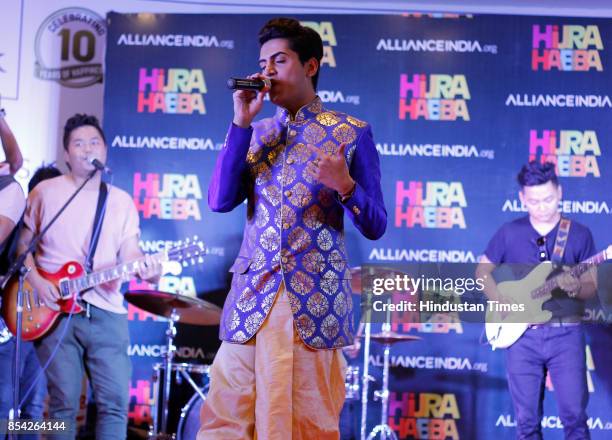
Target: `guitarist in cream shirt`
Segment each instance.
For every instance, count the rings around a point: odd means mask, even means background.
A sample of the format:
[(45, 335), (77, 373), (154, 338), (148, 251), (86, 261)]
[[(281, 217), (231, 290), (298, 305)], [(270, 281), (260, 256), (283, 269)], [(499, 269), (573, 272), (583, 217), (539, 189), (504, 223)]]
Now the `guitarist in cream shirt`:
[[(72, 315), (64, 339), (59, 341), (69, 315), (63, 315), (58, 319), (59, 324), (34, 343), (42, 366), (46, 363), (55, 347), (59, 344), (57, 353), (46, 371), (49, 396), (49, 418), (64, 420), (73, 431), (80, 404), (82, 378), (85, 371), (90, 379), (97, 405), (96, 439), (114, 440), (126, 438), (131, 366), (127, 352), (129, 341), (127, 311), (123, 306), (123, 297), (119, 290), (120, 282), (114, 281), (94, 288), (82, 294), (87, 308), (84, 312)], [(23, 254), (34, 235), (42, 230), (77, 188), (95, 169), (89, 160), (94, 158), (106, 163), (107, 149), (105, 137), (96, 117), (77, 113), (66, 122), (63, 139), (64, 155), (70, 173), (41, 182), (29, 195), (24, 220), (24, 228), (19, 239), (18, 252)], [(91, 239), (101, 179), (100, 172), (93, 177), (48, 231), (38, 245), (35, 256), (27, 256), (26, 265), (31, 270), (26, 279), (49, 307), (54, 308), (59, 295), (57, 287), (38, 273), (37, 266), (48, 272), (55, 272), (70, 260), (85, 264)], [(129, 193), (108, 184), (108, 195), (98, 244), (93, 259), (93, 269), (97, 270), (144, 257), (138, 243), (140, 232), (137, 210)], [(147, 256), (138, 271), (138, 277), (156, 283), (162, 267)], [(64, 433), (59, 439), (70, 438)], [(76, 433), (70, 432), (71, 439)]]
[[(579, 440), (589, 439), (586, 410), (588, 395), (586, 378), (585, 339), (580, 323), (584, 308), (584, 300), (594, 296), (596, 291), (596, 279), (592, 269), (577, 278), (568, 273), (562, 273), (558, 282), (560, 289), (555, 290), (551, 299), (544, 303), (543, 308), (552, 312), (552, 318), (549, 322), (530, 326), (518, 340), (507, 349), (507, 371), (509, 390), (512, 398), (517, 424), (517, 439), (528, 440), (542, 439), (541, 422), (546, 372), (550, 373), (555, 392), (559, 415), (564, 427), (565, 439)], [(562, 189), (558, 181), (553, 164), (533, 161), (523, 166), (517, 177), (520, 187), (519, 198), (528, 211), (528, 215), (504, 224), (491, 239), (477, 269), (477, 276), (485, 280), (485, 292), (490, 300), (511, 303), (515, 301), (500, 293), (491, 273), (496, 266), (506, 263), (511, 265), (516, 279), (521, 279), (532, 269), (540, 263), (551, 259), (561, 218), (558, 208), (562, 195)], [(572, 265), (585, 260), (595, 254), (595, 246), (590, 229), (572, 220), (562, 260), (563, 264)]]

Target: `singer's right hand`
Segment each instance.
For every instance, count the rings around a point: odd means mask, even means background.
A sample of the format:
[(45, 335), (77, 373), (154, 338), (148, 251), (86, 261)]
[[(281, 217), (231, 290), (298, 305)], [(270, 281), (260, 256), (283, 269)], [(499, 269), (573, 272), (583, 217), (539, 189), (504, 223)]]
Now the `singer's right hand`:
[(28, 281), (34, 290), (37, 292), (41, 302), (45, 304), (50, 308), (54, 310), (59, 311), (60, 310), (57, 302), (60, 298), (59, 292), (56, 286), (51, 282), (47, 280), (40, 276), (31, 276), (34, 274), (30, 274)]
[[(244, 128), (248, 128), (255, 117), (261, 110), (263, 106), (264, 98), (265, 94), (269, 91), (269, 87), (265, 86), (262, 90), (258, 92), (246, 90), (238, 90), (233, 93), (234, 109), (234, 116), (233, 123), (238, 126)], [(265, 76), (259, 73), (248, 76), (249, 79), (258, 78), (265, 78)]]

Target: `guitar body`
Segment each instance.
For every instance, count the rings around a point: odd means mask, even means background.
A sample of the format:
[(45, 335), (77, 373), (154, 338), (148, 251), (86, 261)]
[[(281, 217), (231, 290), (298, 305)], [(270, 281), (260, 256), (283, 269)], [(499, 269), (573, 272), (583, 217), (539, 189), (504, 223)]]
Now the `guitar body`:
[[(51, 273), (38, 269), (41, 276), (58, 287), (60, 298), (56, 303), (60, 310), (54, 310), (42, 303), (37, 292), (33, 291), (32, 286), (25, 280), (24, 287), (21, 338), (26, 341), (31, 341), (39, 338), (49, 331), (61, 313), (81, 313), (83, 309), (79, 302), (78, 294), (99, 285), (116, 280), (126, 281), (133, 275), (137, 273), (145, 257), (127, 262), (87, 274), (82, 265), (74, 261), (66, 263), (56, 273)], [(188, 239), (169, 249), (150, 255), (150, 259), (160, 264), (167, 261), (181, 262), (185, 266), (202, 261), (202, 256), (205, 252), (204, 244), (195, 237), (192, 242)], [(10, 331), (16, 336), (17, 330), (17, 322), (16, 318), (18, 289), (18, 278), (14, 277), (7, 284), (4, 292), (2, 304), (2, 315)]]
[[(23, 297), (22, 330), (21, 335), (23, 340), (32, 341), (41, 337), (51, 329), (61, 313), (79, 313), (83, 311), (83, 307), (77, 301), (77, 292), (61, 292), (63, 298), (58, 300), (59, 311), (51, 309), (39, 299), (38, 292), (37, 293), (25, 279)], [(8, 282), (3, 295), (2, 308), (2, 314), (7, 326), (13, 335), (16, 335), (17, 329), (16, 313), (19, 282), (18, 277), (14, 277)], [(54, 285), (59, 286), (61, 281), (67, 279), (74, 279), (82, 276), (85, 272), (82, 266), (76, 262), (68, 262), (55, 273), (50, 273), (38, 268), (38, 271), (46, 280), (51, 281)]]
[(502, 296), (515, 303), (525, 305), (525, 311), (503, 313), (492, 311), (487, 311), (485, 329), (487, 338), (493, 349), (500, 348), (507, 348), (517, 341), (527, 329), (530, 324), (540, 324), (549, 321), (552, 317), (552, 313), (542, 309), (542, 305), (553, 296), (549, 293), (538, 298), (532, 298), (531, 294), (535, 289), (544, 284), (551, 273), (553, 266), (550, 262), (543, 262), (534, 268), (525, 278), (515, 281), (508, 281), (498, 284), (498, 290)]

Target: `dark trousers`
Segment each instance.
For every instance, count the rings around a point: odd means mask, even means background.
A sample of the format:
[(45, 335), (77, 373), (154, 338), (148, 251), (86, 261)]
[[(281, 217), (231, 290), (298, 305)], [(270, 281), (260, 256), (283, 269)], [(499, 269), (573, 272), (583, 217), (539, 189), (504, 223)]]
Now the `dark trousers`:
[(542, 439), (541, 421), (543, 413), (542, 407), (544, 395), (546, 372), (550, 372), (560, 417), (563, 427), (566, 440), (590, 440), (587, 424), (586, 408), (588, 400), (588, 392), (586, 378), (585, 339), (581, 325), (556, 327), (544, 325), (534, 329), (528, 329), (522, 337), (507, 350), (507, 365), (509, 390), (512, 397), (517, 424), (517, 440), (537, 440)]
[[(131, 364), (127, 352), (129, 339), (127, 315), (109, 312), (91, 305), (89, 317), (84, 313), (72, 316), (65, 337), (60, 344), (56, 355), (46, 372), (47, 376), (49, 396), (49, 414), (51, 418), (69, 421), (73, 429), (80, 404), (83, 375), (87, 373), (90, 381), (97, 407), (96, 428), (96, 440), (119, 440), (127, 437), (127, 418), (129, 399), (129, 380), (131, 376)], [(37, 342), (36, 347), (41, 363), (46, 362), (55, 346), (63, 330), (67, 316), (63, 315), (57, 326), (47, 335)], [(66, 436), (57, 436), (61, 440), (66, 440)]]

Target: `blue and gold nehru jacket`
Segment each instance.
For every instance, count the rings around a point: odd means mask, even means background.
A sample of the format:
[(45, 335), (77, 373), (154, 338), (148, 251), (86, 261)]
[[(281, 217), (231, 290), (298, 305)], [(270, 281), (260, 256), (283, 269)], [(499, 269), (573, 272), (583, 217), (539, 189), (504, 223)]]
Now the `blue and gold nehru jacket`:
[[(280, 284), (284, 280), (297, 332), (305, 344), (316, 349), (336, 348), (353, 344), (353, 323), (351, 290), (343, 224), (345, 211), (361, 234), (372, 240), (380, 239), (386, 228), (387, 216), (381, 191), (379, 160), (369, 124), (348, 115), (324, 109), (319, 97), (299, 110), (293, 120), (285, 109), (279, 108), (274, 117), (255, 122), (248, 130), (231, 125), (223, 148), (218, 157), (209, 188), (208, 199), (210, 208), (217, 212), (229, 212), (247, 199), (247, 220), (239, 254), (229, 270), (233, 273), (230, 291), (225, 301), (220, 330), (221, 340), (243, 344), (255, 335), (273, 306)], [(306, 165), (315, 158), (306, 145), (310, 143), (326, 153), (335, 153), (342, 142), (347, 142), (345, 156), (351, 177), (357, 182), (353, 196), (342, 204), (335, 191), (313, 180), (306, 170)]]

